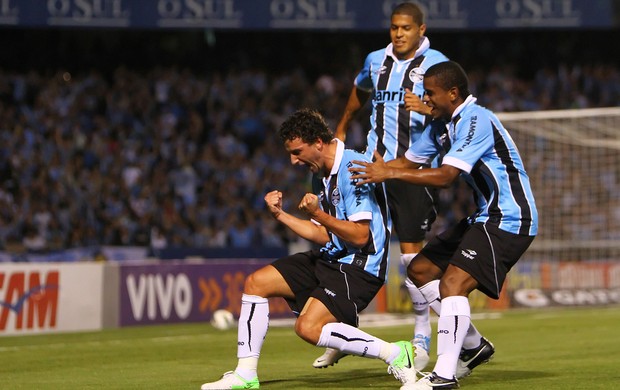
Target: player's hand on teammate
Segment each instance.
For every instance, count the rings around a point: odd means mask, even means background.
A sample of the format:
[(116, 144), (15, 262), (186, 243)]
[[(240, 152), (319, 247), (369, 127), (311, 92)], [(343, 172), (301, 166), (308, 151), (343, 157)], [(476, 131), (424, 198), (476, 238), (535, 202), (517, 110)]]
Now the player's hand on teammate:
[(305, 212), (309, 217), (313, 217), (319, 209), (319, 201), (317, 195), (311, 193), (307, 193), (301, 200), (298, 206), (299, 210)]
[(410, 111), (414, 111), (420, 114), (425, 115), (431, 115), (431, 108), (426, 105), (420, 97), (413, 93), (412, 93), (410, 89), (405, 89), (404, 104), (406, 110)]
[(376, 150), (374, 154), (375, 161), (371, 163), (357, 160), (351, 161), (358, 166), (350, 167), (348, 171), (352, 172), (351, 178), (356, 181), (357, 186), (363, 185), (369, 183), (375, 183), (382, 182), (389, 178), (389, 168), (381, 155)]
[(278, 217), (282, 211), (282, 200), (283, 196), (282, 192), (278, 191), (277, 189), (266, 194), (264, 198), (266, 204), (269, 210), (272, 214), (274, 218), (278, 218)]

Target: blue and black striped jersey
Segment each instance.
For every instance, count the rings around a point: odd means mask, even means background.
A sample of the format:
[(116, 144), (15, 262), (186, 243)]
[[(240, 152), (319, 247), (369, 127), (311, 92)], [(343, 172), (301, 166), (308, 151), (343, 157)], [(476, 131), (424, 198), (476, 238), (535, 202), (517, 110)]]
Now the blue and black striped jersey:
[(353, 247), (330, 231), (330, 241), (320, 250), (326, 260), (356, 265), (373, 275), (385, 281), (387, 276), (388, 268), (389, 243), (392, 225), (388, 209), (384, 184), (368, 184), (356, 187), (356, 181), (352, 180), (348, 168), (353, 166), (352, 160), (368, 161), (362, 154), (344, 147), (344, 143), (338, 140), (338, 146), (333, 169), (327, 178), (318, 178), (314, 175), (313, 182), (314, 192), (318, 195), (321, 209), (335, 218), (342, 220), (357, 221), (370, 220), (370, 236), (366, 245), (360, 248)]
[(493, 224), (503, 230), (516, 234), (536, 236), (538, 228), (538, 215), (529, 179), (516, 145), (495, 114), (476, 103), (476, 99), (471, 95), (454, 112), (450, 124), (437, 120), (430, 123), (421, 137), (405, 154), (406, 158), (414, 162), (424, 164), (441, 152), (445, 152), (442, 162), (460, 169), (464, 178), (473, 191), (477, 209), (470, 218), (471, 222), (481, 222)]
[(403, 155), (421, 134), (425, 125), (426, 117), (418, 113), (406, 110), (403, 103), (406, 88), (422, 98), (424, 92), (423, 85), (423, 75), (429, 67), (437, 63), (446, 61), (449, 59), (438, 51), (431, 49), (429, 39), (423, 36), (420, 45), (412, 59), (402, 61), (397, 59), (392, 50), (392, 43), (383, 49), (370, 53), (366, 58), (363, 68), (357, 76), (355, 82), (356, 87), (372, 94), (372, 113), (370, 119), (371, 128), (367, 136), (367, 148), (365, 153), (368, 158), (372, 160), (375, 149), (388, 161)]

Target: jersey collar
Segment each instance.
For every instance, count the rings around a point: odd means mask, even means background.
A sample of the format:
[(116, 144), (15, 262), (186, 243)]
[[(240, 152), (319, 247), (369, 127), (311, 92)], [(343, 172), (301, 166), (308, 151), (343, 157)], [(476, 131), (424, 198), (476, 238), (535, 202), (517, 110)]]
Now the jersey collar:
[[(416, 58), (424, 54), (430, 47), (430, 41), (427, 37), (423, 36), (420, 39), (420, 43), (418, 48), (415, 53), (413, 58), (407, 60), (401, 61), (406, 62), (411, 61)], [(386, 53), (391, 57), (397, 62), (401, 62), (393, 53), (393, 46), (391, 42), (386, 48)]]
[(340, 165), (341, 162), (343, 157), (345, 146), (345, 144), (340, 140), (336, 138), (335, 139), (337, 142), (337, 146), (336, 153), (334, 159), (334, 163), (331, 170), (330, 175), (335, 175), (338, 173)]
[(470, 94), (463, 103), (456, 108), (452, 115), (452, 122), (458, 116), (459, 116), (462, 111), (469, 105), (474, 104), (477, 100), (477, 98), (473, 97), (474, 96)]
[(341, 161), (344, 153), (345, 145), (340, 139), (334, 138), (337, 142), (337, 147), (336, 152), (334, 158), (334, 163), (331, 170), (329, 175), (326, 177), (322, 177), (322, 182), (325, 189), (329, 188), (329, 184), (332, 178), (338, 173)]

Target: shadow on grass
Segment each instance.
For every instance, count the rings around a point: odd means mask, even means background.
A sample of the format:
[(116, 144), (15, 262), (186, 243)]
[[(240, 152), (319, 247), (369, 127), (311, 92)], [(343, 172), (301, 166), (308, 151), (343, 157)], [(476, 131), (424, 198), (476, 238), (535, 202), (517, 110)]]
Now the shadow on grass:
[[(378, 369), (352, 369), (348, 370), (330, 373), (330, 375), (303, 375), (292, 378), (288, 378), (284, 377), (280, 379), (261, 381), (261, 386), (265, 385), (269, 385), (275, 388), (300, 389), (305, 388), (319, 388), (323, 390), (340, 389), (370, 388), (375, 389), (391, 389), (398, 388), (399, 382), (384, 370)], [(528, 370), (499, 370), (493, 371), (489, 370), (475, 374), (460, 380), (460, 383), (468, 387), (478, 385), (495, 386), (492, 384), (505, 384), (508, 382), (515, 382), (532, 379), (553, 377), (557, 375), (548, 372)]]
[(358, 388), (389, 389), (398, 388), (400, 384), (392, 375), (387, 374), (386, 370), (378, 369), (351, 369), (348, 370), (330, 373), (329, 375), (303, 375), (292, 378), (285, 378), (265, 381), (261, 381), (261, 385), (276, 385), (280, 388), (294, 389), (307, 388), (319, 388), (323, 390), (334, 389), (354, 389)]
[(485, 384), (496, 383), (517, 382), (521, 380), (528, 380), (533, 379), (548, 378), (558, 376), (553, 373), (543, 371), (523, 370), (505, 370), (487, 370), (483, 372), (481, 371), (464, 378), (459, 381), (461, 384), (468, 385)]

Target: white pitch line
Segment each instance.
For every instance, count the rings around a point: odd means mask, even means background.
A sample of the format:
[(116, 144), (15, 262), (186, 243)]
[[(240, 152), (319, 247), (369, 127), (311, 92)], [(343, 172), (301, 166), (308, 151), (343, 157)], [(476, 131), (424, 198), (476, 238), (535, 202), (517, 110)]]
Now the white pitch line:
[[(9, 346), (0, 347), (0, 352), (27, 350), (48, 349), (56, 349), (65, 348), (70, 346), (87, 347), (94, 347), (104, 345), (125, 345), (126, 339), (110, 339), (112, 340), (96, 341), (85, 341), (87, 342), (78, 341), (70, 343), (55, 343), (31, 345)], [(214, 335), (209, 333), (204, 334), (169, 336), (162, 336), (146, 338), (132, 339), (133, 342), (138, 340), (146, 342), (170, 342), (186, 340), (202, 339), (206, 339), (214, 337)]]

